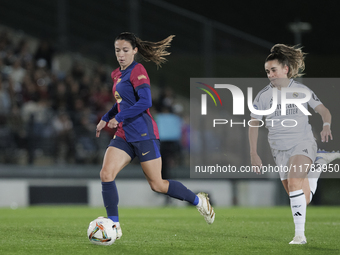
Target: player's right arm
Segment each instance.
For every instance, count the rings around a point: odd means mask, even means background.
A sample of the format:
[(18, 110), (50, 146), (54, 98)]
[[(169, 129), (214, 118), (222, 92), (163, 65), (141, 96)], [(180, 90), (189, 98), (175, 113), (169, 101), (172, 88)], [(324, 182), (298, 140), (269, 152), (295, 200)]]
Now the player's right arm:
[(106, 125), (110, 120), (114, 118), (114, 117), (118, 112), (117, 103), (115, 103), (113, 107), (102, 117), (100, 121), (97, 125), (96, 130), (96, 137), (98, 137), (100, 136), (100, 132)]
[(251, 120), (252, 126), (249, 126), (249, 131), (248, 129), (249, 135), (250, 153), (251, 161), (251, 165), (256, 168), (255, 169), (257, 173), (260, 173), (260, 170), (262, 166), (262, 161), (260, 157), (258, 156), (257, 151), (258, 134), (259, 124), (259, 120), (256, 119), (252, 117)]

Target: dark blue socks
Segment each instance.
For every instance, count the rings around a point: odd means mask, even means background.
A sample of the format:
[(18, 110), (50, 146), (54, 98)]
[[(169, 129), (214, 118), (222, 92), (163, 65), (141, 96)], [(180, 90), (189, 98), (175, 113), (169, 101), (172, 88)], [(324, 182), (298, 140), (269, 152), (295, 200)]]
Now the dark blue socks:
[[(115, 181), (110, 182), (102, 182), (102, 195), (104, 203), (108, 218), (115, 222), (119, 222), (118, 209), (118, 204), (119, 200), (118, 193)], [(177, 181), (172, 180), (168, 180), (169, 182), (169, 188), (167, 194), (169, 196), (177, 199), (186, 201), (194, 205), (198, 205), (199, 199), (192, 191), (188, 189), (181, 183)]]
[(168, 195), (171, 197), (181, 200), (184, 200), (194, 205), (197, 205), (199, 201), (199, 200), (195, 193), (188, 189), (181, 183), (177, 181), (172, 180), (168, 180), (169, 182), (169, 188), (167, 194)]
[(104, 205), (106, 209), (108, 218), (115, 222), (119, 222), (118, 211), (118, 204), (119, 200), (117, 188), (114, 180), (113, 182), (102, 182), (102, 194)]

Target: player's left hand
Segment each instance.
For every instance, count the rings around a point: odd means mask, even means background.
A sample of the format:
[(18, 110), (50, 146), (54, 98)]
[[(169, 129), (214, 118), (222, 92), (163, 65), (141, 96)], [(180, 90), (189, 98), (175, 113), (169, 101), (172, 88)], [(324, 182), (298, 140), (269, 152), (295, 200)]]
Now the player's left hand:
[(332, 134), (330, 128), (330, 126), (324, 126), (323, 129), (320, 134), (321, 136), (321, 141), (324, 142), (328, 142), (330, 137), (330, 140), (333, 140)]
[(114, 118), (112, 119), (108, 122), (108, 127), (111, 128), (116, 128), (118, 126), (119, 122)]

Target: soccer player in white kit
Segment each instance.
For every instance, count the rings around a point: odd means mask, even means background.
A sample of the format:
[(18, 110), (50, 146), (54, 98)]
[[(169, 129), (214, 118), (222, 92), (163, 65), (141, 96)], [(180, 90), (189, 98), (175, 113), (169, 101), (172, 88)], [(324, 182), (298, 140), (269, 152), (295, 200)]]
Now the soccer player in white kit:
[[(303, 244), (307, 243), (305, 235), (306, 206), (310, 203), (317, 186), (318, 177), (308, 178), (309, 165), (314, 164), (326, 164), (339, 157), (340, 153), (317, 153), (317, 147), (308, 118), (295, 104), (286, 104), (286, 115), (281, 115), (281, 89), (284, 88), (301, 88), (309, 90), (312, 96), (308, 103), (308, 105), (321, 115), (324, 124), (321, 133), (321, 138), (322, 142), (327, 142), (330, 138), (332, 141), (331, 126), (331, 115), (328, 109), (323, 105), (314, 92), (306, 86), (292, 79), (302, 75), (298, 73), (304, 70), (304, 54), (300, 48), (290, 47), (283, 44), (277, 44), (272, 47), (270, 55), (266, 58), (265, 65), (265, 70), (270, 81), (270, 84), (260, 91), (254, 100), (253, 105), (256, 110), (266, 110), (271, 109), (273, 101), (273, 88), (277, 88), (277, 105), (276, 109), (272, 114), (266, 115), (264, 123), (268, 129), (268, 139), (272, 152), (275, 161), (278, 166), (286, 166), (289, 172), (280, 171), (280, 176), (282, 183), (290, 198), (290, 203), (295, 226), (295, 236), (289, 244)], [(258, 128), (263, 116), (252, 114), (251, 115), (252, 120), (249, 129), (249, 135), (251, 164), (259, 171), (262, 165), (261, 159), (257, 153)], [(303, 92), (288, 92), (285, 98), (292, 99), (300, 99), (306, 96)], [(303, 103), (303, 107), (307, 109), (307, 103)], [(281, 124), (284, 119), (284, 125)]]

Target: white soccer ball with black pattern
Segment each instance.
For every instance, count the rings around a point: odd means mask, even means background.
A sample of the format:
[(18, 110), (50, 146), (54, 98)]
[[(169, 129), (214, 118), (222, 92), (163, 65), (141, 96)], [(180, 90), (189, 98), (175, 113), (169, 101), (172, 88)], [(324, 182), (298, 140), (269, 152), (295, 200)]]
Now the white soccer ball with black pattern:
[(87, 235), (91, 243), (99, 245), (112, 245), (115, 241), (117, 237), (117, 232), (116, 227), (114, 223), (111, 219), (103, 217), (99, 217), (91, 222), (90, 222), (89, 226), (87, 230)]

